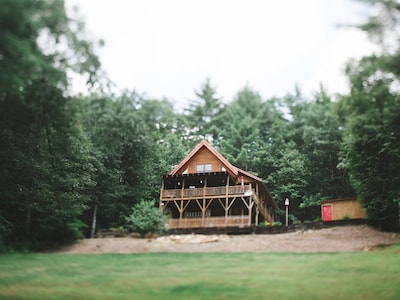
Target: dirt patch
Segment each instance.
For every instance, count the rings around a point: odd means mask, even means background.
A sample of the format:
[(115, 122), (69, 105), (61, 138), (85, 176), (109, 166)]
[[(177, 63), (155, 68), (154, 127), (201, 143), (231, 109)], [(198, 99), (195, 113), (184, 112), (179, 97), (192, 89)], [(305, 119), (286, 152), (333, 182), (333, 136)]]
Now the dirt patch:
[(131, 238), (109, 238), (87, 239), (81, 240), (73, 245), (64, 248), (56, 253), (136, 253), (159, 252), (340, 252), (367, 251), (388, 246), (400, 242), (400, 234), (380, 232), (366, 225), (351, 226), (335, 227), (317, 230), (303, 230), (289, 233), (279, 234), (219, 235), (202, 235), (198, 234), (182, 235), (172, 235), (149, 239)]

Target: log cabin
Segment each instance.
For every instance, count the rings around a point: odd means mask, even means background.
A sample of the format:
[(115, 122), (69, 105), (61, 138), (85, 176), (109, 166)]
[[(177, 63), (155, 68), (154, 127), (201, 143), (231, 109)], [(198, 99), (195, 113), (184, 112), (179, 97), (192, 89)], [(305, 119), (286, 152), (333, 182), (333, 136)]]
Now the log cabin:
[(160, 195), (160, 209), (169, 216), (169, 228), (231, 227), (236, 226), (241, 227), (258, 225), (262, 222), (272, 224), (274, 220), (273, 213), (277, 206), (261, 178), (234, 166), (226, 159), (206, 140), (202, 140), (169, 174), (162, 177), (162, 185)]

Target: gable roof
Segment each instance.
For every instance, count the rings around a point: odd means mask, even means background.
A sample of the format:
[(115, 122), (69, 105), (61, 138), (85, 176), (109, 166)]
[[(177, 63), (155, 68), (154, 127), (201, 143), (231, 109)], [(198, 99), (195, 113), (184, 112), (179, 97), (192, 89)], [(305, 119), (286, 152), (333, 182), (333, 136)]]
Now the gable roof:
[(222, 164), (226, 167), (226, 171), (232, 176), (236, 177), (243, 175), (256, 181), (260, 183), (260, 186), (266, 196), (266, 201), (271, 204), (272, 207), (277, 209), (278, 206), (267, 189), (262, 179), (256, 176), (233, 165), (224, 157), (209, 143), (205, 140), (203, 140), (198, 144), (197, 144), (187, 156), (168, 174), (171, 176), (177, 175), (177, 174), (182, 167), (187, 163), (204, 147), (210, 151), (215, 157), (219, 159)]
[(171, 175), (176, 175), (177, 172), (204, 147), (210, 151), (226, 168), (228, 173), (236, 177), (240, 174), (242, 174), (253, 179), (262, 183), (262, 179), (248, 172), (234, 166), (223, 156), (207, 141), (203, 139), (200, 143), (198, 143), (186, 157), (168, 174)]

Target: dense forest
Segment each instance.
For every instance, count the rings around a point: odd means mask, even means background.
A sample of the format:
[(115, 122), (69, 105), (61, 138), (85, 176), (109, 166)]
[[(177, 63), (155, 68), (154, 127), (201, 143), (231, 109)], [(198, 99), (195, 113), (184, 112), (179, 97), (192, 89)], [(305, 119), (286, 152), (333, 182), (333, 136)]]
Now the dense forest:
[[(117, 96), (107, 91), (107, 79), (102, 75), (101, 64), (94, 51), (100, 44), (85, 37), (84, 21), (67, 16), (63, 0), (0, 0), (0, 175), (0, 249), (41, 249), (51, 242), (63, 242), (90, 235), (95, 218), (97, 230), (123, 226), (133, 206), (141, 201), (158, 199), (162, 175), (167, 173), (202, 139), (208, 139), (231, 163), (262, 178), (279, 206), (286, 197), (291, 199), (291, 222), (313, 221), (320, 217), (320, 202), (324, 199), (357, 196), (366, 209), (371, 223), (389, 231), (399, 228), (400, 178), (400, 52), (399, 36), (400, 4), (393, 0), (364, 1), (376, 7), (374, 14), (357, 28), (365, 31), (380, 48), (379, 52), (347, 63), (346, 73), (351, 89), (347, 95), (329, 94), (323, 86), (310, 97), (305, 97), (298, 88), (281, 98), (264, 99), (250, 86), (239, 87), (234, 99), (220, 99), (211, 78), (200, 83), (189, 106), (178, 112), (169, 99), (150, 99), (134, 89)], [(72, 71), (86, 77), (90, 96), (72, 96), (68, 77)], [(276, 217), (280, 218), (285, 215), (279, 210)]]

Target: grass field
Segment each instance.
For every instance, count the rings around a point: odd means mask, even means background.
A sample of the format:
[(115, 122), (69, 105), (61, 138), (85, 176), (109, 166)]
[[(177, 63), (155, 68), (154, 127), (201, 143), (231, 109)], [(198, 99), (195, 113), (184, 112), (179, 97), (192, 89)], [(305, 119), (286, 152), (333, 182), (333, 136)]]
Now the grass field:
[(87, 255), (53, 254), (9, 254), (0, 256), (0, 299), (163, 299), (323, 299), (400, 299), (400, 244), (380, 251), (351, 253), (313, 254), (269, 253), (201, 253), (112, 254)]

